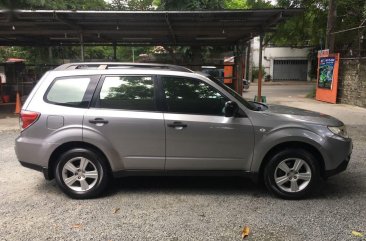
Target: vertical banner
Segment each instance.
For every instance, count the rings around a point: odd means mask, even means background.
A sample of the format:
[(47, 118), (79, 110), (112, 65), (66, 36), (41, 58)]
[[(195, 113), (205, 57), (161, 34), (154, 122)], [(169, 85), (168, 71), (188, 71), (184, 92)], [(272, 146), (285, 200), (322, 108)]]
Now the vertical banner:
[[(224, 57), (224, 83), (229, 85), (233, 83), (233, 78), (234, 70), (233, 68), (235, 63), (234, 56), (230, 56), (232, 57)], [(233, 86), (232, 87), (233, 89)]]
[(224, 68), (224, 83), (227, 84), (232, 84), (233, 72), (233, 65), (225, 65)]
[(318, 88), (332, 89), (332, 85), (334, 77), (334, 71), (335, 61), (336, 63), (335, 57), (321, 57), (319, 61), (319, 75)]
[(339, 53), (334, 54), (330, 54), (327, 52), (322, 52), (318, 54), (318, 74), (316, 90), (316, 100), (332, 103), (336, 103), (337, 94), (338, 80), (339, 60), (340, 56)]

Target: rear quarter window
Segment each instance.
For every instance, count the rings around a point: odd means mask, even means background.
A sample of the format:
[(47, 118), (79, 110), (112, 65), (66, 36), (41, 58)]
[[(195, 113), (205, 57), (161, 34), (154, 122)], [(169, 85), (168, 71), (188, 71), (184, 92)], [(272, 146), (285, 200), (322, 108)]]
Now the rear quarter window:
[(91, 77), (64, 77), (60, 78), (57, 78), (54, 80), (46, 93), (44, 98), (46, 102), (61, 105), (75, 107), (83, 107), (87, 106), (90, 100), (87, 96), (87, 91), (89, 86), (91, 82)]

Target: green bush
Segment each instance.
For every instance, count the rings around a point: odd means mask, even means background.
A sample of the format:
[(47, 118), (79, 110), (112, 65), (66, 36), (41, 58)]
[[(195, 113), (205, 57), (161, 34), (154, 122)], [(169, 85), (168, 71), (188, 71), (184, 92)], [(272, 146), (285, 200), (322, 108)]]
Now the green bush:
[[(252, 73), (252, 77), (253, 81), (254, 79), (258, 79), (259, 69), (260, 68), (253, 68)], [(264, 67), (262, 67), (262, 80), (265, 78), (266, 74)]]

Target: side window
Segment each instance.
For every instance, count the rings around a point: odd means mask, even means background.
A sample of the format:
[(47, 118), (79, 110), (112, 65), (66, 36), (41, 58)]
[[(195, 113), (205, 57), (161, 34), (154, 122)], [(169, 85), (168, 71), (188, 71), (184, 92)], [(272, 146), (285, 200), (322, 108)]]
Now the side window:
[(229, 100), (218, 91), (214, 88), (201, 80), (189, 78), (179, 77), (166, 76), (161, 78), (162, 79), (165, 96), (166, 103), (168, 112), (182, 113), (193, 114), (210, 115), (214, 115), (223, 116), (224, 114), (223, 110), (225, 105), (225, 102)]
[(97, 102), (97, 107), (101, 108), (118, 109), (134, 110), (155, 111), (156, 107), (154, 97), (154, 82), (151, 76), (107, 76), (104, 80)]
[(82, 107), (86, 105), (91, 100), (85, 100), (85, 95), (88, 87), (90, 83), (91, 79), (90, 77), (63, 77), (61, 78), (57, 78), (52, 84), (45, 96), (45, 99), (47, 102), (62, 105), (76, 107)]

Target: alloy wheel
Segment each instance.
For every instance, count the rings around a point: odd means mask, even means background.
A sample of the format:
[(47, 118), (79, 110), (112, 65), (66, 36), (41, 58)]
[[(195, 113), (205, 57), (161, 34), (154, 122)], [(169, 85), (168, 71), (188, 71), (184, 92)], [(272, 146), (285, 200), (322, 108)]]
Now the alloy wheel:
[(299, 192), (305, 189), (309, 184), (311, 180), (312, 176), (311, 169), (307, 162), (302, 159), (298, 158), (289, 158), (280, 162), (277, 166), (274, 173), (274, 180), (277, 186), (282, 190), (286, 192)]
[(74, 157), (66, 162), (62, 169), (62, 179), (66, 186), (72, 190), (80, 192), (84, 192), (89, 190), (95, 186), (98, 180), (99, 175), (98, 170), (94, 164), (88, 159), (84, 157)]

